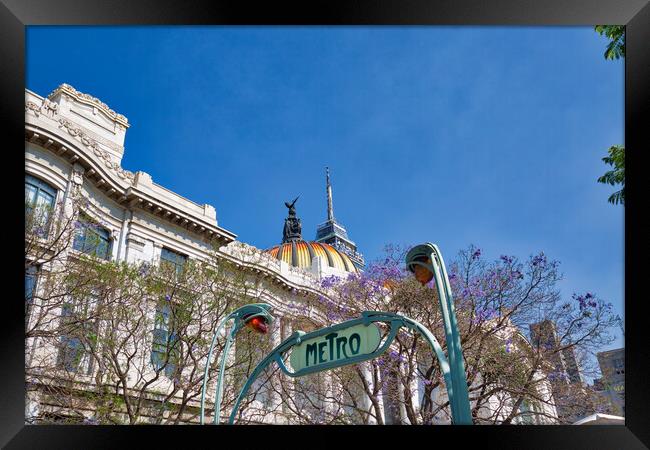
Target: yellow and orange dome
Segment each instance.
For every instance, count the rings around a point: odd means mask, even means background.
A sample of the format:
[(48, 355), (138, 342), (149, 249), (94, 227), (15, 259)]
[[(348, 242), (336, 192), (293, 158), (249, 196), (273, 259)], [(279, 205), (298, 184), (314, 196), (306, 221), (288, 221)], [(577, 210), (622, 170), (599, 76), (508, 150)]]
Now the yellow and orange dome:
[(298, 240), (284, 243), (266, 250), (271, 256), (287, 263), (295, 267), (307, 268), (311, 267), (313, 258), (317, 256), (321, 256), (323, 261), (329, 266), (343, 271), (357, 273), (357, 269), (348, 256), (344, 253), (339, 251), (329, 244)]

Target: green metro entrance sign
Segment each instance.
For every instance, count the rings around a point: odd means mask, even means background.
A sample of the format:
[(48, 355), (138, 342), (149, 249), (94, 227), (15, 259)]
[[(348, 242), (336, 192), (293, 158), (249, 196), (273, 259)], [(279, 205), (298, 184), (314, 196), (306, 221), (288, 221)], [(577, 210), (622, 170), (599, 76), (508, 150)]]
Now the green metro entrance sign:
[[(454, 424), (472, 424), (469, 401), (466, 389), (460, 396), (453, 391), (454, 383), (449, 363), (434, 335), (420, 323), (399, 314), (373, 311), (366, 311), (358, 318), (308, 333), (296, 331), (274, 349), (256, 366), (240, 392), (230, 416), (229, 423), (233, 424), (240, 405), (251, 386), (263, 370), (275, 362), (284, 373), (291, 377), (297, 377), (364, 361), (378, 357), (389, 348), (398, 332), (403, 327), (417, 332), (423, 336), (432, 349), (440, 365), (447, 390)], [(382, 344), (377, 321), (389, 325), (388, 332)], [(465, 381), (465, 374), (454, 374)], [(287, 358), (293, 371), (286, 366)]]
[(375, 324), (371, 323), (367, 325), (360, 324), (337, 330), (327, 329), (330, 333), (307, 340), (293, 347), (290, 357), (290, 363), (293, 369), (298, 372), (303, 371), (308, 368), (318, 369), (326, 363), (335, 363), (335, 365), (328, 365), (328, 369), (350, 364), (349, 359), (355, 356), (366, 356), (372, 354), (378, 347), (380, 343), (380, 330)]

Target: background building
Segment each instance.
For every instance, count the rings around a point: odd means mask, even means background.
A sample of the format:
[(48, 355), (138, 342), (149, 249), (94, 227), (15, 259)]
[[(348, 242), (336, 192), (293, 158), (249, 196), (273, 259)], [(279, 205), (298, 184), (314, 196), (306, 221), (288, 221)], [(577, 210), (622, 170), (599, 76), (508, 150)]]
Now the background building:
[(597, 357), (602, 375), (600, 379), (594, 380), (594, 388), (604, 396), (610, 403), (612, 407), (612, 413), (621, 416), (625, 416), (625, 357), (624, 348), (616, 349), (597, 353)]
[(347, 255), (358, 269), (362, 269), (364, 265), (364, 259), (362, 254), (357, 251), (356, 244), (349, 239), (347, 232), (344, 226), (339, 223), (334, 217), (333, 206), (332, 189), (330, 179), (329, 168), (326, 168), (326, 185), (327, 207), (327, 221), (317, 227), (316, 242), (329, 244)]
[[(557, 372), (563, 375), (565, 380), (570, 383), (579, 383), (583, 382), (582, 376), (574, 353), (572, 349), (564, 349), (557, 353), (553, 353), (551, 362), (553, 363)], [(531, 342), (535, 347), (546, 347), (550, 349), (555, 349), (560, 348), (560, 343), (557, 334), (555, 324), (548, 320), (537, 323), (530, 326)]]
[(589, 401), (576, 402), (576, 394), (581, 393), (587, 398), (583, 379), (573, 348), (563, 348), (557, 333), (555, 324), (550, 319), (530, 325), (531, 342), (533, 346), (539, 348), (548, 355), (547, 360), (555, 370), (549, 372), (549, 377), (552, 381), (552, 388), (558, 415), (565, 420), (573, 423), (578, 420), (593, 412), (593, 406)]

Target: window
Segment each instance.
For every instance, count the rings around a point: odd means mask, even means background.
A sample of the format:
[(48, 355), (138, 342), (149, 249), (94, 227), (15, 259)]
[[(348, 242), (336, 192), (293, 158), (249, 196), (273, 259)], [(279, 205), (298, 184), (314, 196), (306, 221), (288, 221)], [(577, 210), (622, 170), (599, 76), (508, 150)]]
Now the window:
[(171, 268), (175, 270), (177, 276), (181, 275), (186, 261), (188, 257), (173, 251), (166, 248), (162, 248), (161, 257), (161, 264), (166, 265)]
[(76, 372), (80, 369), (80, 364), (85, 352), (81, 341), (77, 336), (75, 328), (76, 316), (74, 309), (74, 305), (70, 303), (64, 303), (62, 308), (61, 317), (61, 326), (64, 333), (61, 339), (61, 346), (59, 354), (59, 366), (70, 372)]
[(37, 266), (29, 265), (31, 266), (26, 267), (25, 276), (25, 323), (27, 327), (27, 323), (28, 324), (32, 306), (33, 300), (33, 296), (36, 285), (37, 276), (38, 270)]
[(520, 405), (519, 409), (520, 415), (520, 423), (526, 425), (535, 425), (535, 417), (534, 412), (537, 408), (531, 407), (531, 403), (527, 400), (523, 400)]
[(95, 256), (102, 259), (110, 260), (111, 248), (111, 241), (109, 231), (93, 222), (88, 216), (81, 214), (75, 226), (78, 229), (73, 242), (73, 248), (81, 252)]
[(176, 363), (179, 341), (174, 329), (173, 311), (169, 301), (158, 303), (155, 316), (151, 357), (151, 361), (155, 369), (159, 370), (164, 367), (164, 372), (167, 377), (172, 377), (176, 369)]
[(44, 182), (30, 175), (26, 175), (25, 182), (25, 214), (26, 228), (41, 237), (46, 238), (48, 234), (48, 230), (52, 211), (53, 210), (57, 192), (55, 188)]
[[(82, 369), (82, 364), (87, 358), (87, 349), (90, 350), (96, 337), (97, 325), (96, 321), (91, 320), (91, 312), (99, 300), (97, 293), (91, 293), (83, 299), (71, 299), (63, 303), (61, 312), (60, 327), (61, 336), (58, 363), (60, 367), (69, 372), (78, 372)], [(88, 364), (87, 370), (87, 374), (92, 373), (92, 364)]]

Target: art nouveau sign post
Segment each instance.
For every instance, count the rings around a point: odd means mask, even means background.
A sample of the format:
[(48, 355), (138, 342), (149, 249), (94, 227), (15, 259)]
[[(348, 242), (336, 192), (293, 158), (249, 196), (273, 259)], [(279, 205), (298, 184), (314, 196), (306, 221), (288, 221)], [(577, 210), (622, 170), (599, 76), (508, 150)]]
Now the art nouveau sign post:
[[(255, 368), (240, 392), (229, 419), (229, 423), (233, 424), (241, 402), (256, 379), (274, 361), (285, 374), (291, 377), (298, 377), (321, 371), (376, 358), (385, 352), (391, 345), (400, 328), (404, 327), (420, 333), (430, 345), (439, 362), (447, 387), (451, 407), (453, 424), (472, 424), (468, 401), (458, 402), (454, 400), (453, 380), (449, 365), (440, 345), (431, 332), (418, 322), (395, 313), (366, 311), (358, 318), (305, 334), (302, 330), (295, 332), (266, 356)], [(389, 329), (382, 343), (377, 322), (388, 324)], [(463, 404), (467, 405), (467, 410), (463, 411), (458, 407)], [(292, 370), (286, 366), (287, 355), (291, 366)]]
[(271, 306), (264, 303), (257, 303), (243, 306), (229, 314), (215, 329), (207, 358), (203, 381), (201, 398), (200, 415), (200, 423), (204, 425), (205, 413), (205, 401), (208, 377), (208, 371), (213, 351), (220, 331), (228, 322), (233, 321), (233, 325), (227, 335), (226, 342), (221, 357), (221, 361), (215, 395), (215, 406), (214, 423), (219, 425), (221, 404), (221, 398), (223, 391), (223, 378), (227, 356), (230, 348), (238, 331), (245, 326), (249, 326), (257, 332), (264, 334), (268, 331), (268, 326), (272, 323)]
[[(271, 351), (255, 368), (239, 393), (229, 419), (229, 424), (233, 424), (243, 399), (259, 375), (269, 366), (275, 362), (286, 375), (294, 378), (346, 365), (358, 363), (378, 357), (388, 349), (401, 328), (409, 329), (422, 335), (432, 349), (438, 361), (444, 377), (454, 424), (471, 425), (472, 420), (462, 353), (450, 286), (443, 260), (437, 246), (429, 243), (411, 248), (406, 258), (407, 267), (421, 283), (426, 284), (434, 278), (440, 301), (448, 351), (448, 359), (444, 354), (440, 345), (433, 334), (419, 322), (398, 314), (375, 311), (366, 311), (358, 318), (308, 333), (297, 331)], [(386, 331), (383, 338), (378, 323), (384, 324)], [(201, 421), (203, 424), (203, 398)], [(217, 403), (215, 416), (219, 416)], [(220, 388), (216, 398), (220, 398)]]
[(456, 423), (472, 424), (472, 420), (467, 383), (460, 338), (455, 312), (451, 287), (442, 255), (437, 245), (430, 243), (416, 245), (407, 253), (406, 260), (407, 269), (413, 273), (418, 281), (424, 285), (434, 279), (439, 301), (444, 327), (450, 366), (452, 382), (451, 387), (447, 384), (450, 403), (455, 402), (455, 407), (458, 414)]

